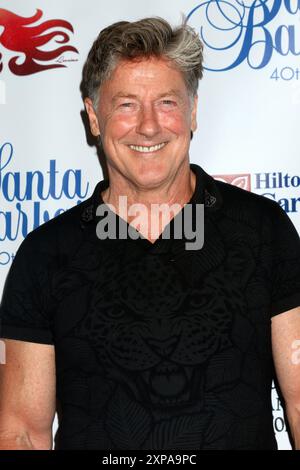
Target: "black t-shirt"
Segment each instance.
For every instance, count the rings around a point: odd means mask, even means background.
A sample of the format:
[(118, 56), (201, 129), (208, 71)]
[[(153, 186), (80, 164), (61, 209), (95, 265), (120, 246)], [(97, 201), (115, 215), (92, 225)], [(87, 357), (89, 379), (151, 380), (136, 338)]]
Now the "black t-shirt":
[[(271, 346), (271, 317), (300, 305), (300, 249), (299, 236), (287, 215), (274, 201), (213, 179), (197, 165), (190, 164), (196, 175), (196, 186), (190, 204), (204, 203), (204, 247), (199, 250), (185, 250), (185, 239), (164, 239), (162, 235), (153, 244), (144, 237), (100, 240), (95, 233), (100, 218), (95, 211), (102, 201), (100, 193), (109, 185), (107, 180), (98, 183), (91, 198), (44, 224), (29, 234), (20, 246), (6, 281), (1, 307), (1, 337), (55, 345), (59, 426), (55, 439), (55, 449), (155, 449), (164, 450), (231, 449), (273, 449), (277, 447), (272, 424), (271, 385), (274, 373)], [(129, 227), (122, 218), (117, 217), (118, 222)]]

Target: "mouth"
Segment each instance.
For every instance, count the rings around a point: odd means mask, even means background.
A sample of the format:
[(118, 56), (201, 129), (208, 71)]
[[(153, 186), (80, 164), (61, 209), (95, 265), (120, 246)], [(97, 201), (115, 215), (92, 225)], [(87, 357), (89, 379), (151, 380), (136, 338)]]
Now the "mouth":
[(161, 143), (156, 145), (148, 146), (143, 146), (129, 145), (129, 148), (137, 152), (142, 153), (151, 153), (156, 152), (163, 148), (167, 143), (168, 142), (163, 142)]

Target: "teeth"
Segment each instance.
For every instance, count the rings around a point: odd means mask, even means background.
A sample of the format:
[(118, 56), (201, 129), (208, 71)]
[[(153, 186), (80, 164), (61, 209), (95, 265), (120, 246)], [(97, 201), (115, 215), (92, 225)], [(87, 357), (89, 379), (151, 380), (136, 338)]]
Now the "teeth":
[(162, 143), (157, 145), (148, 147), (144, 146), (140, 146), (130, 145), (128, 146), (133, 150), (144, 153), (157, 151), (158, 150), (165, 146), (166, 143)]

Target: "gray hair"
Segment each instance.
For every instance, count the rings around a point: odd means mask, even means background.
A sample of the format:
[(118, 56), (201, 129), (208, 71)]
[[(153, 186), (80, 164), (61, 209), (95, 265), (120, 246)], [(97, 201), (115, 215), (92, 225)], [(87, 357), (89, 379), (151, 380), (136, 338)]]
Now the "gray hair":
[(93, 44), (83, 68), (82, 88), (83, 98), (88, 97), (92, 100), (94, 108), (98, 109), (99, 89), (103, 82), (109, 78), (119, 61), (123, 59), (130, 60), (146, 57), (162, 57), (169, 60), (182, 72), (190, 97), (197, 95), (198, 83), (203, 74), (203, 45), (194, 29), (183, 20), (181, 25), (173, 29), (167, 21), (158, 17), (152, 17), (133, 22), (123, 21), (114, 23), (101, 31)]

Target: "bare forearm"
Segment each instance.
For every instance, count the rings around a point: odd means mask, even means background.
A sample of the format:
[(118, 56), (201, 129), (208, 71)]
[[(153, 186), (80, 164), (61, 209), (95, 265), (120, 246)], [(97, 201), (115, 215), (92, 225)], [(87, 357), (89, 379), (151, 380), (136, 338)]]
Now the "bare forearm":
[(0, 450), (34, 450), (34, 448), (28, 434), (26, 433), (4, 432), (0, 434)]
[(298, 407), (291, 407), (287, 409), (287, 414), (289, 425), (293, 440), (294, 446), (296, 450), (300, 450), (300, 408)]
[(50, 437), (33, 439), (28, 432), (5, 432), (0, 434), (0, 450), (51, 450), (52, 446), (52, 438)]
[(298, 428), (295, 428), (291, 427), (291, 431), (293, 439), (294, 445), (295, 450), (300, 450), (300, 420), (297, 427)]

